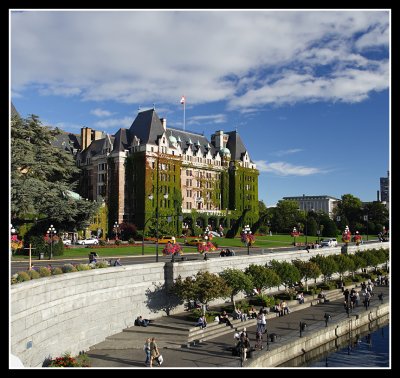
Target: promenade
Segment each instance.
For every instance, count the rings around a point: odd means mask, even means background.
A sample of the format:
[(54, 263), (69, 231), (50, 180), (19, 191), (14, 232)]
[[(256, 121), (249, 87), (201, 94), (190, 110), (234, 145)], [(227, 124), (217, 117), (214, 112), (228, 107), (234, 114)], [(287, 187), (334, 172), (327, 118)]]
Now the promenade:
[[(239, 357), (233, 356), (229, 348), (235, 344), (234, 336), (235, 328), (227, 333), (188, 347), (187, 342), (187, 333), (183, 332), (184, 326), (193, 327), (193, 322), (188, 322), (184, 319), (186, 312), (155, 320), (154, 324), (147, 327), (131, 327), (116, 335), (110, 336), (104, 341), (91, 347), (88, 352), (93, 368), (144, 368), (145, 354), (142, 348), (146, 337), (155, 337), (165, 361), (160, 368), (156, 363), (153, 369), (174, 368), (240, 368), (240, 362)], [(291, 306), (291, 313), (280, 317), (270, 314), (267, 322), (268, 334), (274, 333), (278, 336), (276, 341), (267, 343), (265, 335), (263, 342), (263, 350), (254, 352), (254, 358), (261, 353), (265, 353), (290, 342), (300, 337), (299, 322), (306, 322), (307, 328), (304, 334), (325, 328), (325, 313), (332, 315), (329, 324), (337, 323), (365, 311), (365, 307), (360, 304), (348, 316), (343, 305), (344, 297), (337, 289), (334, 295), (337, 299), (311, 306), (297, 305)], [(235, 327), (239, 331), (246, 327), (252, 346), (255, 346), (256, 319), (244, 323), (236, 322)], [(377, 294), (384, 293), (383, 303), (387, 303), (389, 299), (389, 287), (379, 286), (374, 288), (375, 295), (371, 299), (370, 309), (381, 304)], [(311, 296), (306, 296), (306, 303), (312, 300)], [(361, 290), (358, 285), (357, 290)]]

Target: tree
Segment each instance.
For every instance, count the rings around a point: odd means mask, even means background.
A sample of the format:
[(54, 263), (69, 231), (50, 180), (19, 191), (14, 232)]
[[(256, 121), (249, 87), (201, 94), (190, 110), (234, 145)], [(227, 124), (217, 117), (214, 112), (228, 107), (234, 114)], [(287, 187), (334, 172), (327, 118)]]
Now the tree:
[(195, 276), (187, 277), (183, 280), (180, 275), (171, 287), (171, 292), (181, 299), (197, 301), (203, 304), (203, 315), (205, 315), (205, 308), (210, 301), (214, 299), (230, 295), (230, 291), (224, 279), (217, 275), (204, 271), (206, 272), (198, 272)]
[(351, 231), (354, 230), (357, 222), (361, 219), (362, 213), (362, 209), (363, 205), (360, 199), (350, 194), (346, 194), (341, 197), (341, 201), (338, 203), (337, 210), (335, 215), (339, 215), (346, 218)]
[(245, 273), (250, 276), (253, 284), (259, 293), (264, 289), (266, 289), (277, 286), (279, 285), (281, 281), (279, 276), (272, 270), (264, 266), (252, 264), (246, 268)]
[(272, 260), (269, 264), (268, 267), (277, 273), (285, 287), (285, 291), (287, 291), (287, 287), (292, 286), (297, 282), (300, 281), (300, 273), (296, 266), (292, 264), (285, 261), (280, 262), (276, 260)]
[(228, 286), (230, 291), (231, 301), (235, 308), (234, 296), (238, 294), (238, 293), (242, 291), (249, 292), (253, 289), (253, 283), (250, 277), (242, 271), (238, 269), (232, 269), (228, 268), (219, 274), (225, 281)]
[(311, 261), (293, 260), (292, 263), (296, 266), (299, 271), (301, 278), (305, 282), (306, 286), (306, 291), (308, 291), (308, 279), (313, 278), (311, 279), (316, 279), (322, 274), (320, 269), (318, 265), (315, 263)]
[(332, 274), (338, 271), (338, 268), (336, 262), (332, 256), (326, 256), (318, 255), (316, 256), (311, 258), (310, 261), (315, 262), (319, 267), (321, 271), (324, 276), (324, 282), (326, 282), (330, 278)]
[(274, 211), (273, 223), (275, 231), (290, 233), (295, 225), (296, 225), (301, 217), (297, 201), (285, 200), (280, 200), (277, 205)]
[(347, 256), (350, 257), (353, 261), (353, 269), (352, 274), (354, 278), (354, 275), (359, 269), (364, 268), (368, 265), (367, 264), (365, 260), (362, 256), (362, 252), (358, 252), (354, 254)]
[(47, 226), (51, 223), (58, 227), (59, 231), (71, 226), (87, 226), (90, 220), (98, 209), (99, 205), (93, 202), (74, 198), (71, 194), (77, 183), (80, 170), (76, 167), (72, 154), (51, 144), (61, 132), (57, 129), (53, 129), (43, 126), (37, 116), (33, 115), (26, 119), (16, 116), (11, 119), (11, 219), (13, 224), (20, 224), (25, 222), (24, 217), (27, 213), (36, 214), (39, 220), (46, 220)]
[(346, 255), (340, 254), (341, 255), (337, 255), (333, 256), (337, 264), (337, 271), (340, 275), (340, 279), (342, 282), (343, 278), (343, 274), (348, 271), (353, 271), (354, 267), (354, 263), (352, 259)]
[(376, 249), (373, 249), (364, 251), (363, 257), (366, 261), (368, 267), (374, 267), (376, 271), (376, 269), (380, 262), (379, 263), (379, 258), (377, 257), (377, 253)]

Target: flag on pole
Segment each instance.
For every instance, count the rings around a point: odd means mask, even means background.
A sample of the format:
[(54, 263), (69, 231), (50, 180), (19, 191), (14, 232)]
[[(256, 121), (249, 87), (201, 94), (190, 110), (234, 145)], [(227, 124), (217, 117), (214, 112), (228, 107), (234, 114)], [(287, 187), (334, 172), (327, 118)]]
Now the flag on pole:
[(185, 102), (185, 96), (182, 96), (180, 102), (182, 104), (186, 103)]

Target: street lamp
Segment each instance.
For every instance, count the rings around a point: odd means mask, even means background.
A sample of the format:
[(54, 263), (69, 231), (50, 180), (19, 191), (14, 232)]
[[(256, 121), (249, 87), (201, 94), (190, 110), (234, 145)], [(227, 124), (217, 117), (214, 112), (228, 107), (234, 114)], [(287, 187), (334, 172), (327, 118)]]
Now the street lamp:
[(249, 225), (246, 225), (242, 231), (243, 236), (244, 234), (245, 241), (247, 245), (247, 254), (250, 255), (250, 237), (251, 233), (252, 233), (250, 228)]
[[(159, 197), (158, 178), (158, 173), (157, 175), (157, 181), (156, 200), (156, 262), (160, 261), (159, 260), (159, 254), (158, 250), (159, 244), (158, 242), (159, 238), (158, 234), (159, 224)], [(163, 195), (164, 199), (168, 199), (168, 193), (166, 193)], [(153, 194), (151, 194), (147, 197), (151, 200), (154, 198)]]
[(368, 226), (369, 226), (368, 221), (369, 221), (368, 217), (368, 213), (367, 215), (364, 215), (364, 221), (368, 222), (367, 223), (367, 242), (368, 240), (368, 235), (369, 231)]
[(119, 225), (117, 221), (114, 223), (114, 227), (115, 239), (118, 240), (118, 235), (120, 226)]
[(296, 235), (297, 237), (299, 233), (298, 232), (296, 228), (297, 227), (293, 227), (293, 229), (291, 235), (293, 236), (294, 240), (293, 245), (296, 246), (296, 243), (295, 241)]
[(48, 236), (49, 234), (50, 240), (50, 260), (52, 259), (53, 255), (53, 237), (56, 233), (56, 231), (52, 224), (47, 231)]
[(317, 242), (319, 245), (320, 234), (321, 232), (318, 228), (317, 233)]

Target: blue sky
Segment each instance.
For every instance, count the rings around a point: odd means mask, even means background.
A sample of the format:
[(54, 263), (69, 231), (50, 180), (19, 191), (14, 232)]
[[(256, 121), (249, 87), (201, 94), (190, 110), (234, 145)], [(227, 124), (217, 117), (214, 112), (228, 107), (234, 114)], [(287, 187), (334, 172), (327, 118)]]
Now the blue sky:
[(330, 195), (338, 198), (349, 192), (364, 201), (376, 200), (380, 179), (390, 170), (390, 10), (329, 11), (315, 10), (273, 11), (269, 10), (195, 11), (108, 11), (33, 11), (10, 11), (10, 98), (21, 115), (37, 114), (44, 124), (56, 126), (77, 134), (84, 125), (113, 134), (121, 127), (129, 128), (139, 109), (155, 107), (160, 117), (167, 117), (167, 126), (183, 128), (183, 108), (180, 101), (182, 95), (186, 96), (186, 130), (202, 132), (208, 137), (217, 130), (231, 131), (237, 129), (260, 173), (259, 180), (259, 198), (269, 206), (275, 205), (282, 197), (301, 195)]

